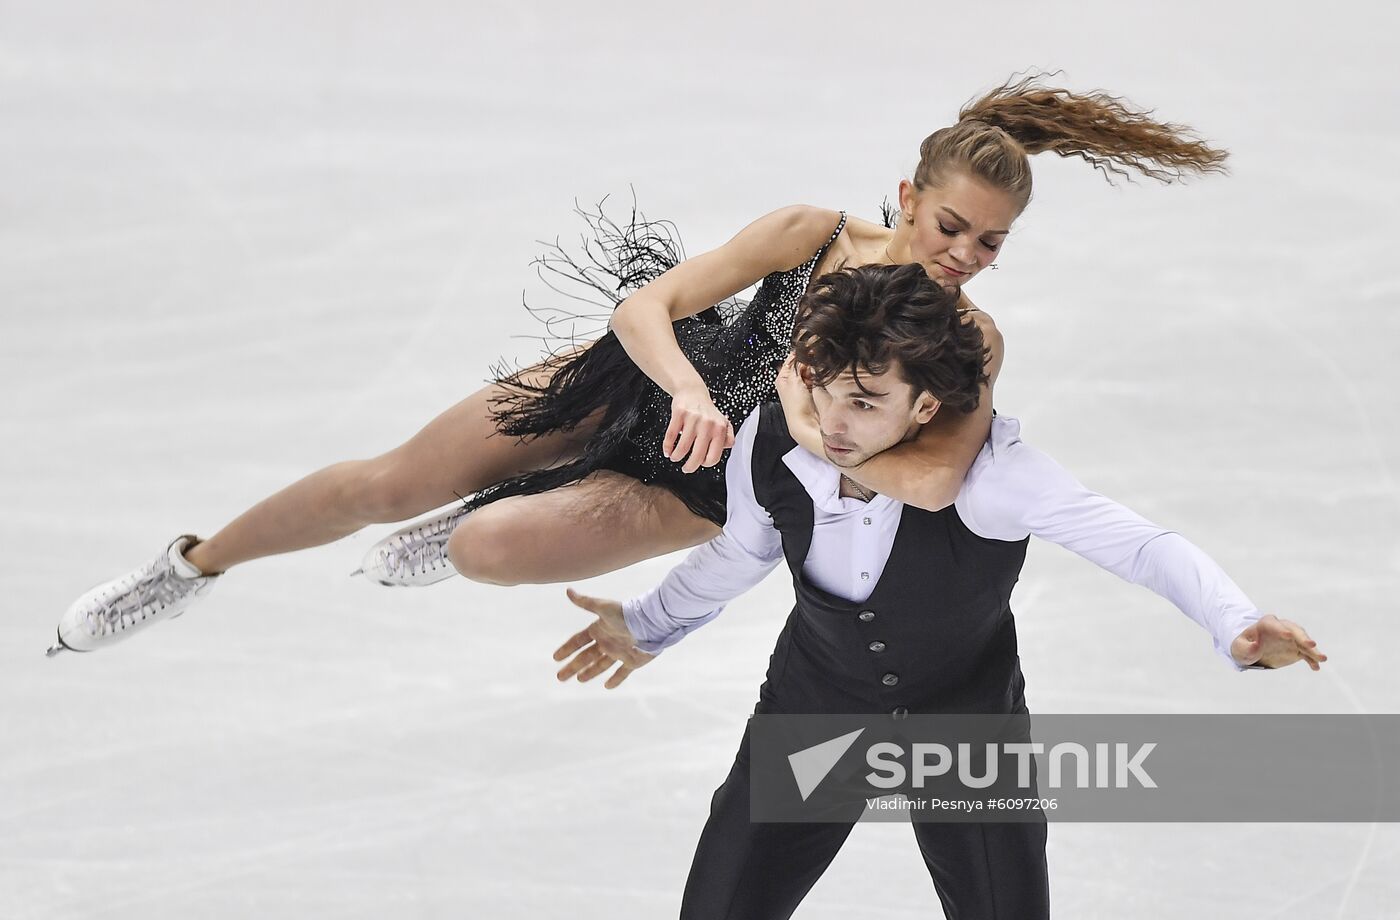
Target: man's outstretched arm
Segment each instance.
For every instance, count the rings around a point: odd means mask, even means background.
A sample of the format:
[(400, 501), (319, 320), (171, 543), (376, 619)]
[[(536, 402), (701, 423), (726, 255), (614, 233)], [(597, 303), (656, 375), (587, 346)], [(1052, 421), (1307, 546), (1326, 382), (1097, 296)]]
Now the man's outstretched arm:
[(956, 507), (969, 527), (984, 537), (1007, 540), (1033, 535), (1065, 547), (1126, 580), (1147, 588), (1170, 601), (1212, 636), (1217, 651), (1238, 671), (1250, 666), (1278, 667), (1304, 659), (1315, 671), (1326, 658), (1299, 625), (1262, 613), (1213, 559), (1177, 533), (1161, 528), (1120, 504), (1086, 488), (1047, 455), (1021, 441), (1016, 420), (998, 418), (986, 448), (970, 474)]
[(740, 428), (726, 465), (727, 520), (719, 536), (695, 549), (650, 592), (622, 603), (568, 592), (572, 602), (598, 616), (594, 624), (570, 637), (554, 654), (555, 661), (569, 660), (557, 674), (562, 681), (575, 677), (585, 682), (607, 671), (615, 662), (621, 665), (605, 685), (613, 688), (656, 654), (719, 615), (727, 603), (761, 581), (783, 559), (781, 539), (765, 509), (755, 500), (750, 459), (759, 415), (757, 409)]

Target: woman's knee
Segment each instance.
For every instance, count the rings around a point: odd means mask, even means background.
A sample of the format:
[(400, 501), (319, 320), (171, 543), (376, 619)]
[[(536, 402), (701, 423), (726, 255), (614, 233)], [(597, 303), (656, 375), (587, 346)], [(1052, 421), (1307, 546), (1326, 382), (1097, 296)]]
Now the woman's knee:
[(501, 586), (513, 586), (523, 583), (518, 567), (526, 548), (519, 545), (521, 529), (498, 505), (488, 505), (466, 516), (453, 532), (447, 547), (448, 557), (458, 573), (472, 581)]

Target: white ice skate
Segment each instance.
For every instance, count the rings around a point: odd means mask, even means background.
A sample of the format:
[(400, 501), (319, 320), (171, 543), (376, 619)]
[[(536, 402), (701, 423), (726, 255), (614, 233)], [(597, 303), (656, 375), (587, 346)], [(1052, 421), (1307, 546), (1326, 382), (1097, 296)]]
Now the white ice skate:
[(185, 535), (175, 539), (162, 554), (131, 573), (93, 588), (72, 604), (63, 615), (57, 628), (57, 643), (46, 652), (51, 657), (64, 650), (87, 652), (115, 643), (157, 622), (178, 616), (194, 601), (209, 593), (218, 575), (207, 576), (184, 558), (183, 551), (199, 541), (195, 536)]
[(467, 513), (463, 505), (456, 505), (443, 512), (405, 527), (374, 544), (365, 555), (360, 568), (351, 575), (363, 574), (371, 580), (386, 586), (423, 586), (436, 583), (455, 575), (456, 571), (447, 556), (447, 543), (456, 526)]

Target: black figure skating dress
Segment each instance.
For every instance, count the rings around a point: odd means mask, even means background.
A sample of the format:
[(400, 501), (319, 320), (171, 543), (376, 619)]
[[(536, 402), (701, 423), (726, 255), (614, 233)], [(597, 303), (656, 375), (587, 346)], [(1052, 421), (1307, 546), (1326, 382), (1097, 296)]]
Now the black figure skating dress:
[[(724, 462), (688, 475), (662, 454), (661, 444), (671, 419), (671, 397), (637, 368), (610, 330), (581, 351), (574, 332), (580, 320), (604, 323), (606, 314), (530, 310), (546, 323), (550, 355), (544, 364), (555, 371), (546, 386), (531, 385), (529, 371), (496, 369), (495, 381), (510, 393), (493, 401), (493, 416), (500, 436), (528, 439), (552, 432), (570, 430), (601, 409), (601, 422), (579, 456), (569, 462), (501, 481), (465, 499), (469, 510), (512, 495), (539, 493), (572, 483), (597, 470), (613, 470), (672, 491), (695, 513), (722, 526), (725, 516)], [(759, 404), (776, 398), (775, 376), (789, 353), (796, 306), (823, 254), (845, 226), (844, 210), (828, 241), (800, 266), (766, 276), (748, 302), (736, 298), (673, 323), (679, 346), (706, 383), (715, 405), (737, 428)], [(580, 300), (575, 290), (605, 297), (613, 306), (685, 258), (673, 225), (664, 221), (648, 222), (635, 211), (625, 228), (606, 217), (600, 210), (579, 213), (589, 224), (592, 236), (584, 238), (582, 262), (555, 244), (536, 263), (542, 278), (560, 293)], [(568, 335), (557, 332), (562, 322), (572, 327)]]

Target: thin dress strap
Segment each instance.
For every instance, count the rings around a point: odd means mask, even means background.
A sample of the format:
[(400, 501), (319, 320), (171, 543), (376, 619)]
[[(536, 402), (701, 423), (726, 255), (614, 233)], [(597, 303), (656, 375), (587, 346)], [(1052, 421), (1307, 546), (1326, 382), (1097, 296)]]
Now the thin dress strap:
[(806, 270), (805, 274), (806, 278), (802, 290), (805, 290), (824, 254), (841, 233), (847, 220), (847, 211), (839, 210), (840, 218), (835, 229), (827, 240), (804, 266)]
[(840, 217), (837, 226), (826, 242), (818, 251), (815, 257), (818, 262), (828, 247), (835, 241), (842, 231), (847, 220), (847, 212), (844, 210), (839, 211)]

